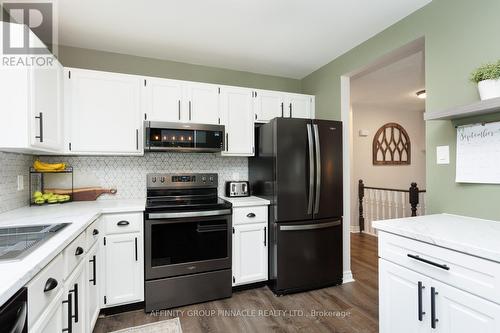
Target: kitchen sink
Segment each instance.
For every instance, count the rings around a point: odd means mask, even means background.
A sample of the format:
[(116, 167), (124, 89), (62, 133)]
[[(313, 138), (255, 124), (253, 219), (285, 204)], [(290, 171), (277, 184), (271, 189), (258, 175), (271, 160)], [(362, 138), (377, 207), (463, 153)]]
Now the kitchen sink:
[(68, 225), (70, 223), (60, 223), (58, 224), (32, 225), (26, 226), (14, 226), (0, 227), (0, 261), (7, 260), (20, 260), (43, 243)]

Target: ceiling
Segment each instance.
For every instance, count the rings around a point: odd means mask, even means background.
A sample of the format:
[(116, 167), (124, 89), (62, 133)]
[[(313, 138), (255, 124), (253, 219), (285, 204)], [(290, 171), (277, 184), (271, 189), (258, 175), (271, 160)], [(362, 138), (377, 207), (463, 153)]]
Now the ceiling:
[(126, 1), (122, 0), (64, 0), (58, 2), (59, 20), (59, 43), (65, 45), (204, 65), (300, 79), (430, 2), (431, 0), (286, 0), (175, 0)]
[(425, 88), (425, 73), (424, 52), (420, 51), (383, 67), (372, 71), (366, 71), (366, 74), (358, 76), (351, 81), (351, 103), (354, 110), (358, 107), (366, 106), (375, 107), (380, 107), (397, 110), (420, 111), (425, 110), (425, 100), (416, 97), (416, 92)]

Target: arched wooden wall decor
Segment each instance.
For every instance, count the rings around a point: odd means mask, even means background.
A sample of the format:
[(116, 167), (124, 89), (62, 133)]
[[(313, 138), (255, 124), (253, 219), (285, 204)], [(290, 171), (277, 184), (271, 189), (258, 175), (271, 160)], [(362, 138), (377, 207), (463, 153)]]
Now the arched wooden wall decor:
[(373, 140), (373, 165), (407, 165), (411, 164), (411, 143), (407, 132), (402, 126), (396, 123), (387, 123), (380, 128), (376, 133)]

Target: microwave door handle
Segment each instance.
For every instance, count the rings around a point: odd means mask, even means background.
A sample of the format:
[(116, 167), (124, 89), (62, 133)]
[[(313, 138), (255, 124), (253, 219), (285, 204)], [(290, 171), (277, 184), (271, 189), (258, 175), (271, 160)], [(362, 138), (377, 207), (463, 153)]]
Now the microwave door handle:
[(314, 159), (313, 144), (311, 124), (307, 124), (308, 147), (309, 170), (309, 179), (308, 200), (308, 204), (307, 213), (309, 216), (312, 212), (313, 204), (314, 180)]
[(321, 153), (319, 133), (318, 127), (317, 123), (313, 125), (314, 129), (315, 148), (316, 158), (316, 193), (314, 210), (314, 214), (318, 214), (319, 213), (321, 186)]

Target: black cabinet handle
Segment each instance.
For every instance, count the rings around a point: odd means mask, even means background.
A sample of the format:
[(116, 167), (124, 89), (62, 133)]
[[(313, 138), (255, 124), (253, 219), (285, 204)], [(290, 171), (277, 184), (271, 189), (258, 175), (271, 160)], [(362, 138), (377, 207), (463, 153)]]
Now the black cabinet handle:
[(290, 118), (292, 118), (292, 103), (290, 103), (289, 106), (290, 114)]
[(99, 234), (99, 230), (98, 229), (94, 229), (92, 234), (94, 235), (94, 236)]
[(281, 110), (282, 116), (280, 117), (284, 117), (284, 104), (282, 101), (281, 106)]
[(256, 216), (255, 213), (248, 213), (246, 216), (249, 218), (254, 218)]
[(97, 256), (93, 255), (93, 258), (89, 260), (93, 265), (93, 278), (88, 281), (91, 282), (92, 282), (94, 286), (95, 284), (96, 286), (96, 257)]
[(78, 303), (79, 295), (78, 288), (78, 284), (75, 283), (74, 286), (75, 287), (71, 290), (69, 290), (70, 293), (74, 293), (75, 298), (74, 299), (74, 305), (75, 313), (71, 317), (75, 319), (75, 323), (77, 323), (79, 320), (79, 308)]
[(126, 226), (130, 224), (130, 222), (123, 220), (121, 221), (120, 221), (116, 224), (119, 226)]
[(75, 251), (75, 255), (78, 256), (84, 253), (84, 249), (81, 247), (77, 247)]
[(436, 324), (439, 320), (436, 317), (436, 311), (435, 296), (439, 294), (438, 293), (433, 286), (432, 288), (431, 286), (431, 328), (434, 329), (436, 328)]
[(446, 270), (450, 270), (450, 267), (445, 264), (440, 264), (426, 259), (419, 257), (421, 256), (411, 254), (407, 254), (407, 256), (413, 259), (426, 263), (439, 268)]
[(425, 315), (425, 313), (422, 308), (423, 307), (422, 302), (423, 304), (422, 297), (422, 292), (424, 288), (425, 290), (425, 285), (424, 287), (421, 281), (419, 281), (418, 284), (418, 319), (419, 321), (423, 321), (423, 315)]
[(229, 147), (229, 142), (228, 133), (226, 133), (226, 151), (228, 151)]
[(181, 100), (178, 100), (178, 120), (181, 120)]
[(136, 236), (135, 241), (135, 261), (138, 261), (138, 241)]
[(49, 278), (46, 282), (45, 286), (44, 287), (44, 292), (47, 292), (52, 290), (56, 288), (58, 284), (58, 282), (57, 280), (53, 278)]
[(191, 106), (192, 102), (190, 100), (189, 102), (189, 119), (191, 122)]
[(40, 139), (39, 140), (41, 144), (43, 141), (43, 112), (39, 112), (39, 116), (35, 116), (35, 119), (39, 119), (40, 133), (40, 135), (39, 136), (35, 136), (36, 139)]
[(73, 307), (72, 302), (72, 296), (71, 291), (68, 295), (68, 300), (65, 300), (61, 302), (64, 304), (68, 304), (67, 317), (67, 322), (68, 328), (62, 329), (62, 332), (65, 332), (72, 333), (72, 317), (73, 319), (72, 310)]
[(264, 246), (268, 246), (266, 245), (267, 243), (267, 227), (264, 227)]

